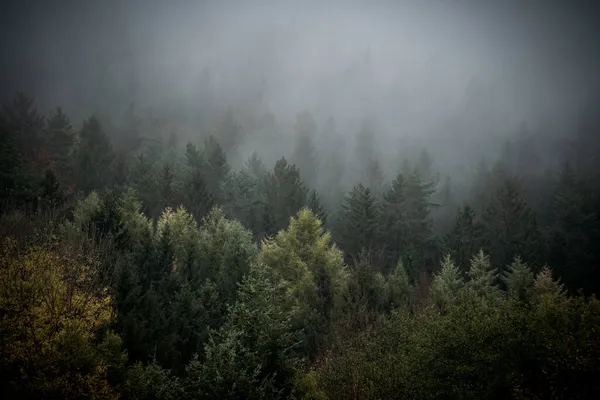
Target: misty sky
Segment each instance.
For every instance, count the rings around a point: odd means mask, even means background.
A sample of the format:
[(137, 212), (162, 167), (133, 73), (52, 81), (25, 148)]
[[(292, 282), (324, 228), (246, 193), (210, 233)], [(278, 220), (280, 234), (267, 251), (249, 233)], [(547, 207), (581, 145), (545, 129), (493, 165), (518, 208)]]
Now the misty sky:
[(211, 95), (224, 104), (239, 105), (252, 104), (260, 93), (267, 108), (280, 119), (291, 119), (304, 108), (322, 117), (333, 115), (342, 129), (364, 118), (373, 118), (389, 135), (436, 135), (447, 129), (468, 129), (451, 123), (467, 113), (481, 115), (492, 131), (510, 130), (524, 122), (534, 125), (544, 116), (570, 115), (600, 85), (599, 9), (584, 1), (491, 1), (457, 0), (389, 1), (100, 1), (3, 1), (0, 16), (1, 70), (0, 81), (3, 99), (20, 89), (35, 96), (43, 106), (63, 105), (70, 113), (93, 112), (97, 103), (99, 70), (107, 69), (119, 90), (119, 99), (158, 107), (181, 98), (191, 98), (203, 80), (209, 75)]

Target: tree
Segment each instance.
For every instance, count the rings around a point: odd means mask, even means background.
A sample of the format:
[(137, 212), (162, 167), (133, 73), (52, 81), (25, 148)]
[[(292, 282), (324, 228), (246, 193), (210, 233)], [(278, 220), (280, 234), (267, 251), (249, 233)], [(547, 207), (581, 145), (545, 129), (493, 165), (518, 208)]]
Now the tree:
[(342, 296), (346, 283), (346, 270), (341, 252), (332, 244), (330, 233), (322, 230), (321, 222), (310, 210), (303, 208), (290, 221), (288, 229), (279, 232), (275, 238), (263, 241), (258, 261), (273, 269), (277, 277), (285, 283), (287, 296), (285, 303), (292, 320), (293, 327), (304, 331), (305, 338), (304, 345), (307, 352), (312, 356), (322, 351), (327, 338), (329, 324), (341, 307)]
[(372, 158), (368, 158), (365, 169), (363, 170), (363, 174), (362, 181), (366, 187), (370, 189), (375, 195), (379, 197), (383, 193), (384, 185), (384, 180), (385, 178), (380, 164), (378, 159)]
[(111, 300), (104, 286), (90, 284), (97, 279), (99, 260), (97, 254), (79, 254), (63, 242), (60, 246), (43, 245), (19, 250), (15, 241), (5, 237), (0, 252), (0, 264), (2, 268), (0, 279), (0, 306), (3, 316), (0, 322), (0, 330), (3, 339), (0, 345), (1, 375), (3, 383), (3, 393), (12, 398), (81, 398), (114, 399), (118, 398), (116, 391), (108, 383), (107, 371), (121, 367), (125, 360), (121, 353), (121, 342), (119, 337), (110, 332), (101, 335), (101, 329), (111, 322)]
[(347, 194), (341, 209), (336, 226), (337, 242), (344, 251), (349, 260), (355, 260), (362, 251), (366, 251), (366, 256), (370, 262), (378, 261), (377, 252), (378, 243), (377, 228), (379, 214), (378, 205), (371, 190), (359, 183)]
[(233, 159), (239, 146), (240, 146), (243, 140), (243, 134), (242, 129), (235, 117), (231, 108), (229, 107), (219, 122), (217, 130), (217, 135), (226, 155)]
[(324, 226), (327, 222), (327, 213), (321, 204), (319, 196), (315, 189), (311, 190), (307, 200), (307, 204), (306, 205), (321, 222)]
[(68, 182), (72, 174), (72, 153), (75, 137), (70, 120), (60, 107), (57, 107), (51, 115), (46, 119), (46, 140), (47, 146), (51, 152), (54, 163), (55, 174), (64, 182)]
[(216, 203), (221, 204), (224, 202), (224, 198), (223, 187), (230, 173), (230, 167), (227, 161), (226, 154), (218, 141), (213, 136), (209, 136), (209, 138), (205, 140), (204, 147), (204, 163), (206, 182), (209, 190), (212, 194)]
[(459, 269), (454, 264), (449, 254), (447, 254), (444, 259), (440, 271), (435, 276), (432, 284), (431, 293), (432, 299), (437, 306), (442, 310), (450, 304), (454, 304), (458, 297), (458, 292), (465, 284)]
[(482, 246), (483, 234), (483, 227), (476, 217), (475, 212), (470, 206), (465, 205), (461, 211), (457, 216), (454, 225), (452, 229), (445, 239), (447, 249), (450, 253), (451, 258), (456, 261), (456, 265), (464, 272), (468, 271), (471, 259)]
[(501, 278), (507, 288), (508, 293), (508, 297), (524, 302), (530, 301), (534, 282), (534, 275), (528, 266), (517, 256), (509, 266), (506, 272)]
[(264, 220), (263, 232), (267, 235), (272, 235), (276, 233), (287, 226), (291, 217), (297, 213), (306, 203), (307, 191), (300, 177), (298, 169), (293, 165), (289, 165), (284, 157), (275, 163), (274, 170), (265, 177), (263, 199), (262, 205)]
[(305, 112), (298, 115), (295, 126), (295, 143), (292, 158), (292, 163), (296, 165), (300, 171), (304, 180), (309, 187), (315, 188), (317, 183), (317, 175), (319, 163), (316, 149), (314, 143), (314, 138), (317, 128), (316, 123), (310, 113)]
[(538, 229), (536, 218), (533, 212), (521, 197), (515, 182), (510, 180), (505, 182), (488, 205), (483, 217), (484, 237), (484, 248), (489, 252), (492, 262), (502, 268), (506, 266), (518, 255), (522, 256), (524, 261), (531, 263), (541, 263), (545, 252), (541, 234)]
[(102, 129), (99, 120), (95, 117), (91, 117), (85, 121), (79, 134), (79, 142), (76, 154), (76, 164), (75, 181), (79, 190), (87, 194), (94, 190), (100, 190), (106, 187), (110, 182), (110, 176), (106, 172), (110, 170), (110, 166), (114, 156), (112, 146), (108, 138)]
[(267, 266), (259, 264), (254, 264), (240, 286), (238, 299), (231, 309), (224, 325), (215, 332), (207, 346), (205, 361), (194, 360), (188, 365), (185, 383), (186, 391), (193, 396), (237, 398), (265, 398), (289, 393), (291, 380), (295, 371), (303, 361), (299, 353), (301, 341), (298, 333), (292, 330), (290, 317), (281, 300), (285, 295), (285, 286)]
[(493, 299), (499, 294), (498, 279), (498, 273), (497, 268), (493, 267), (488, 256), (481, 249), (471, 260), (471, 266), (468, 274), (469, 278), (466, 287), (472, 290), (480, 296), (487, 299)]

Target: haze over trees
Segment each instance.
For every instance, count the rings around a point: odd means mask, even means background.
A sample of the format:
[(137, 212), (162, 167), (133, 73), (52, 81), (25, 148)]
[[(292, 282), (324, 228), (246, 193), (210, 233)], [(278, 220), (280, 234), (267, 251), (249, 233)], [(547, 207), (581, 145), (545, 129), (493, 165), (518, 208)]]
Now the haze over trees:
[[(63, 9), (24, 2), (9, 9), (12, 20), (1, 28), (14, 34), (3, 52), (3, 103), (0, 114), (0, 397), (17, 399), (205, 399), (224, 398), (383, 399), (494, 399), (597, 398), (600, 394), (600, 213), (600, 98), (597, 94), (599, 52), (589, 41), (591, 8), (567, 9), (561, 17), (548, 8), (510, 4), (499, 6), (440, 4), (377, 7), (307, 2), (305, 11), (286, 4), (224, 5), (181, 2), (171, 9), (160, 3), (69, 4)], [(476, 21), (454, 33), (451, 28), (471, 19), (459, 16), (460, 10), (489, 23), (484, 30)], [(521, 12), (510, 33), (502, 23)], [(564, 34), (559, 41), (549, 40), (554, 30)], [(384, 46), (383, 36), (398, 41)]]

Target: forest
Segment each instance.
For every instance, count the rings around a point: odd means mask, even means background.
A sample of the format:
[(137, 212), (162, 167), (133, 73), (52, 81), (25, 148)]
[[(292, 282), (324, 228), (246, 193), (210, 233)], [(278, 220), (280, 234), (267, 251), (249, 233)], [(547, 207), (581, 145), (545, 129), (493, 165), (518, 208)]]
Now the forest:
[[(23, 90), (12, 91), (0, 108), (0, 397), (4, 399), (153, 399), (600, 399), (600, 150), (600, 98), (589, 84), (584, 101), (574, 101), (565, 79), (552, 100), (544, 99), (542, 72), (526, 76), (511, 89), (538, 74), (537, 111), (525, 99), (528, 88), (514, 94), (516, 111), (507, 112), (510, 96), (480, 77), (465, 79), (459, 106), (443, 108), (446, 98), (427, 94), (396, 96), (432, 84), (440, 90), (450, 79), (428, 74), (439, 66), (433, 59), (422, 78), (383, 84), (389, 93), (377, 86), (377, 50), (354, 49), (358, 56), (329, 78), (302, 78), (307, 92), (295, 92), (291, 70), (263, 67), (278, 50), (277, 37), (265, 27), (268, 37), (226, 72), (230, 59), (201, 69), (185, 92), (176, 87), (174, 72), (163, 83), (133, 67), (130, 75), (109, 66), (133, 64), (131, 53), (103, 50), (83, 79), (84, 63), (39, 51), (48, 68), (30, 69), (41, 76), (60, 63), (61, 77), (24, 79)], [(67, 84), (78, 84), (70, 96)], [(300, 36), (309, 33), (300, 23)]]

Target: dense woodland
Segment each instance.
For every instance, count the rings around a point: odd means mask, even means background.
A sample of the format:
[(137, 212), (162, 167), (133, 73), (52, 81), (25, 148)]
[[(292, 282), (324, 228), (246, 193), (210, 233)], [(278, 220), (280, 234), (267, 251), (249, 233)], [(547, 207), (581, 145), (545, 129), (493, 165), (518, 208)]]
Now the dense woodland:
[[(549, 156), (535, 151), (544, 134), (522, 134), (498, 147), (494, 155), (464, 155), (466, 175), (459, 177), (438, 166), (427, 148), (407, 151), (391, 162), (379, 159), (374, 123), (366, 121), (341, 135), (333, 118), (320, 125), (309, 112), (300, 112), (288, 136), (278, 131), (272, 114), (242, 124), (233, 109), (215, 110), (216, 123), (189, 139), (130, 106), (119, 119), (98, 115), (74, 122), (61, 108), (42, 113), (32, 98), (19, 93), (2, 107), (0, 122), (0, 230), (0, 385), (2, 398), (87, 399), (196, 399), (200, 398), (411, 399), (587, 399), (600, 397), (600, 303), (595, 296), (600, 290), (600, 164), (596, 134), (600, 126), (596, 107), (582, 110), (577, 127), (560, 141), (560, 149)], [(259, 143), (282, 149), (282, 154), (266, 153)]]

